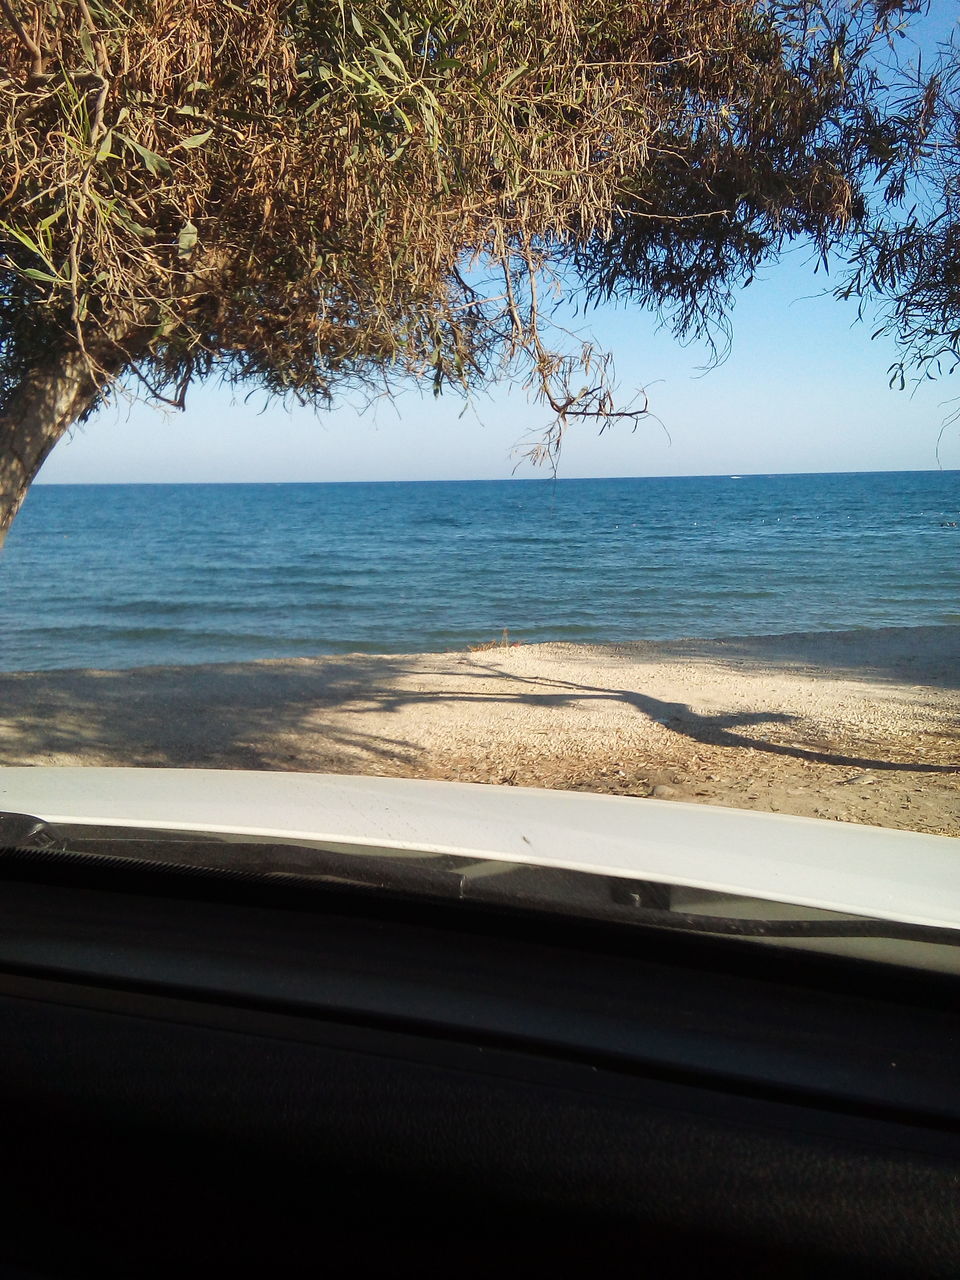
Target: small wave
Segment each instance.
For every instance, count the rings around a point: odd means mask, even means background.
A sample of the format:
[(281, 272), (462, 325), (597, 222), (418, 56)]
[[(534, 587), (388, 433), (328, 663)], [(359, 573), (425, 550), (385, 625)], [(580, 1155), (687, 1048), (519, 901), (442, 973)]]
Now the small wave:
[[(82, 628), (83, 642), (89, 644), (104, 641), (123, 644), (162, 640), (171, 642), (175, 645), (236, 644), (245, 645), (256, 644), (268, 647), (279, 645), (300, 645), (313, 638), (309, 636), (235, 630), (210, 630), (157, 626), (127, 627), (104, 624), (91, 624)], [(78, 631), (77, 627), (49, 626), (38, 626), (29, 633), (28, 642), (38, 644), (70, 637), (77, 639)]]
[(466, 522), (455, 516), (437, 513), (435, 514), (426, 514), (415, 518), (412, 523), (417, 526), (425, 526), (460, 529), (466, 527)]

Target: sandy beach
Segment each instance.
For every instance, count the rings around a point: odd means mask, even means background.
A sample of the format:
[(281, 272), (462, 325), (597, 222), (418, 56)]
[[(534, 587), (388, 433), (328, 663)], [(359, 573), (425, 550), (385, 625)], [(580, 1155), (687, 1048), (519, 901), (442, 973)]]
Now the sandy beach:
[(583, 790), (701, 802), (955, 835), (960, 834), (960, 627), (929, 627), (615, 645), (538, 644), (421, 655), (357, 655), (123, 670), (0, 674), (0, 765), (93, 764), (354, 772)]

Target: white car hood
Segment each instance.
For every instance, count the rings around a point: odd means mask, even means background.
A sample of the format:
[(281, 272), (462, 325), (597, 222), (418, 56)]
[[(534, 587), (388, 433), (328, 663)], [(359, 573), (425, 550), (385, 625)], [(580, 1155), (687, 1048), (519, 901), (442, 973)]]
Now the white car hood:
[(29, 814), (49, 822), (230, 834), (303, 843), (333, 843), (369, 849), (445, 853), (485, 860), (517, 862), (662, 883), (912, 924), (960, 929), (960, 841), (945, 837), (709, 806), (532, 789), (372, 777), (211, 770), (14, 767), (0, 769), (0, 811)]

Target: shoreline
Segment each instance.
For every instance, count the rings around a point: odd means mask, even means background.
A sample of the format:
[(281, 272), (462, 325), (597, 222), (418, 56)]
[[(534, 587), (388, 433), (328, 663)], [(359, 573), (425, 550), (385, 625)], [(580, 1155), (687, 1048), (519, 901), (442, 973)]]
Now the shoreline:
[[(452, 648), (417, 650), (351, 650), (289, 654), (272, 657), (227, 658), (196, 661), (140, 663), (115, 667), (73, 665), (41, 668), (0, 668), (0, 677), (135, 673), (172, 670), (185, 671), (201, 668), (252, 667), (291, 662), (333, 662), (350, 659), (416, 660), (494, 652), (517, 648), (616, 651), (657, 654), (665, 658), (703, 658), (737, 650), (765, 663), (781, 657), (790, 663), (795, 652), (808, 651), (813, 666), (830, 666), (838, 658), (870, 667), (877, 656), (892, 654), (908, 665), (917, 658), (925, 671), (931, 669), (930, 641), (944, 640), (944, 660), (952, 665), (960, 684), (960, 622), (849, 627), (835, 629), (610, 640), (510, 639), (505, 644), (497, 634), (461, 649)], [(917, 655), (909, 651), (917, 639), (923, 651)]]
[(960, 625), (582, 645), (550, 643), (421, 654), (357, 654), (119, 669), (0, 673), (0, 764), (91, 764), (272, 769), (364, 773), (573, 789), (691, 801), (959, 835), (960, 831)]

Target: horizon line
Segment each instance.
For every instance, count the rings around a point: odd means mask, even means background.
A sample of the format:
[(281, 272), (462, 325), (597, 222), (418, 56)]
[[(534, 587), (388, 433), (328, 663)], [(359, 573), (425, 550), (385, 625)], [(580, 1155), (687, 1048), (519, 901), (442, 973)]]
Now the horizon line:
[(713, 479), (736, 479), (805, 476), (960, 473), (960, 468), (935, 466), (930, 467), (822, 470), (806, 471), (755, 471), (670, 474), (583, 476), (512, 476), (354, 479), (322, 480), (246, 480), (240, 479), (206, 480), (48, 480), (37, 478), (30, 487), (168, 487), (245, 485), (256, 486), (276, 486), (371, 484), (552, 483), (587, 481)]

